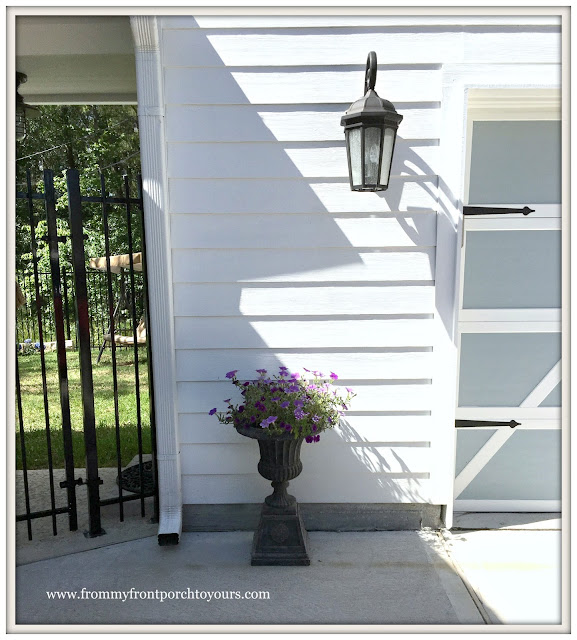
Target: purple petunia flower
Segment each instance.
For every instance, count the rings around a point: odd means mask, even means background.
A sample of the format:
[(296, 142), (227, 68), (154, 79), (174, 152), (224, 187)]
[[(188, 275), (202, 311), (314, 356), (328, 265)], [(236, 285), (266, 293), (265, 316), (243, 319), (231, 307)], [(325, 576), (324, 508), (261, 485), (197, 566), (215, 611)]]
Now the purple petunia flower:
[(275, 422), (277, 418), (277, 416), (270, 416), (262, 421), (261, 421), (260, 425), (262, 428), (266, 428), (271, 424)]
[(230, 403), (230, 399), (231, 401), (230, 397), (229, 399), (225, 399), (224, 402), (226, 403)]
[(300, 378), (300, 373), (296, 372), (296, 373), (291, 374), (291, 378), (294, 380), (296, 380)]
[(238, 370), (234, 370), (226, 373), (226, 378), (231, 379), (235, 376)]
[(312, 443), (314, 439), (313, 436), (306, 436), (305, 441), (308, 443)]
[(217, 412), (217, 408), (214, 408), (209, 411), (209, 415), (213, 415)]
[(245, 408), (245, 406), (244, 405), (240, 405), (238, 408), (238, 412), (240, 413), (244, 412)]
[(290, 432), (292, 429), (292, 425), (291, 425), (287, 423), (286, 422), (284, 429), (286, 430), (284, 431)]
[(288, 401), (286, 401), (280, 404), (281, 408), (288, 408), (290, 406), (290, 402)]
[(250, 385), (251, 384), (250, 381), (245, 381), (247, 382), (243, 383), (243, 386), (246, 387)]
[(338, 380), (338, 375), (332, 372), (330, 374), (330, 378), (334, 380)]
[(346, 387), (346, 391), (349, 393), (353, 393), (353, 389), (352, 389), (348, 387)]
[(310, 414), (304, 412), (302, 409), (296, 409), (294, 412), (295, 417), (297, 420), (301, 420)]
[(320, 435), (315, 435), (313, 438), (314, 442), (319, 442), (320, 440)]
[(256, 370), (256, 372), (262, 375), (266, 374), (267, 372), (267, 370), (265, 369), (260, 369)]
[(298, 399), (294, 401), (294, 403), (295, 407), (300, 408), (302, 408), (304, 404), (304, 403), (302, 400)]

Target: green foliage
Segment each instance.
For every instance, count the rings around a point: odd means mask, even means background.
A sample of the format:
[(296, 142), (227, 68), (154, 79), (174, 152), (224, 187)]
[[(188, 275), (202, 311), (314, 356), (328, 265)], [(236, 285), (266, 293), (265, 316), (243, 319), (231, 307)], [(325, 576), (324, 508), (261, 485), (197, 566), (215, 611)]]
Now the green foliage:
[[(43, 170), (53, 170), (57, 203), (58, 235), (67, 235), (68, 205), (67, 201), (65, 169), (78, 169), (80, 173), (80, 187), (83, 196), (101, 196), (101, 172), (105, 179), (105, 191), (108, 196), (121, 197), (125, 195), (124, 174), (129, 175), (129, 191), (133, 197), (137, 192), (136, 177), (140, 170), (138, 124), (136, 106), (39, 106), (39, 117), (27, 121), (27, 136), (17, 147), (16, 178), (18, 192), (27, 192), (29, 175), (31, 192), (44, 193)], [(32, 201), (32, 212), (28, 201), (18, 199), (16, 205), (16, 267), (18, 272), (28, 269), (32, 261), (30, 226), (36, 227), (37, 256), (40, 271), (49, 271), (49, 256), (47, 242), (42, 238), (47, 234), (43, 201)], [(84, 204), (83, 213), (86, 253), (94, 257), (104, 255), (104, 232), (101, 205)], [(128, 252), (125, 214), (120, 207), (109, 207), (109, 229), (111, 254)], [(70, 261), (70, 241), (59, 245), (62, 265)], [(141, 250), (137, 244), (133, 250)]]
[(238, 405), (227, 399), (228, 409), (226, 413), (217, 413), (216, 407), (210, 411), (210, 416), (216, 413), (219, 422), (237, 427), (250, 427), (266, 429), (271, 435), (291, 434), (295, 439), (303, 437), (308, 442), (318, 442), (322, 431), (333, 428), (338, 424), (339, 418), (348, 407), (350, 401), (355, 395), (351, 389), (346, 388), (346, 395), (342, 396), (332, 385), (339, 377), (332, 372), (326, 379), (321, 372), (314, 371), (309, 379), (298, 373), (291, 374), (286, 367), (280, 367), (279, 374), (268, 377), (265, 369), (256, 370), (261, 376), (256, 380), (242, 382), (236, 377), (237, 370), (229, 372), (225, 375), (244, 397)]

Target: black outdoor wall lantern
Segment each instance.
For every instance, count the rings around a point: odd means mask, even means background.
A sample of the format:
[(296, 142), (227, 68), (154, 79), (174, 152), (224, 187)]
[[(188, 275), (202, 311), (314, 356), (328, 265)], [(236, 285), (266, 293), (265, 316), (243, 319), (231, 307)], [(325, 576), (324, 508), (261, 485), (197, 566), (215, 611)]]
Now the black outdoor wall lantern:
[(17, 141), (22, 141), (26, 136), (26, 118), (37, 117), (40, 111), (36, 108), (24, 103), (24, 100), (18, 92), (19, 86), (27, 81), (26, 73), (16, 72), (16, 117), (15, 136)]
[(365, 79), (365, 95), (350, 106), (341, 119), (341, 124), (345, 129), (350, 185), (352, 191), (382, 191), (388, 188), (397, 129), (404, 116), (398, 114), (394, 106), (390, 101), (380, 98), (374, 89), (377, 75), (377, 60), (376, 53), (371, 51), (367, 59)]

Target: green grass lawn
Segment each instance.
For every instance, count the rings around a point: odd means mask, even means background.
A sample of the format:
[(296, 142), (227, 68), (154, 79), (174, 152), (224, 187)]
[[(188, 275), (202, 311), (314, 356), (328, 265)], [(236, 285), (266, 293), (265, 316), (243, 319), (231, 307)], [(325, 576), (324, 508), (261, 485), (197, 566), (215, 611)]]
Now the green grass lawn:
[[(22, 415), (25, 433), (27, 469), (39, 469), (48, 468), (48, 452), (40, 354), (18, 357), (22, 406)], [(115, 408), (111, 351), (108, 347), (97, 366), (98, 349), (92, 351), (94, 399), (99, 467), (117, 467)], [(118, 395), (118, 407), (121, 453), (121, 464), (125, 465), (138, 453), (137, 406), (134, 353), (134, 349), (116, 349)], [(47, 353), (45, 357), (52, 459), (55, 468), (64, 468), (64, 458), (57, 358), (56, 353)], [(69, 394), (75, 467), (83, 467), (85, 463), (82, 404), (78, 352), (67, 352)], [(140, 412), (142, 428), (143, 453), (151, 453), (148, 381), (146, 350), (141, 348), (138, 359), (140, 394)], [(18, 408), (16, 418), (16, 462), (18, 470), (22, 468), (22, 460), (19, 427)]]

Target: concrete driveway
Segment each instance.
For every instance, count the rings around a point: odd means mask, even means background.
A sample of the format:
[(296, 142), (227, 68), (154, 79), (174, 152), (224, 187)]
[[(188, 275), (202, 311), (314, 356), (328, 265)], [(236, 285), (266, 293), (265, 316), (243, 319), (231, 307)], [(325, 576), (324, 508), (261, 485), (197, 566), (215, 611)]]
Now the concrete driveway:
[[(312, 563), (310, 567), (250, 567), (251, 532), (184, 533), (178, 547), (159, 547), (152, 536), (20, 565), (16, 569), (15, 627), (17, 631), (34, 630), (37, 625), (91, 625), (141, 625), (197, 631), (223, 624), (241, 632), (256, 624), (259, 632), (273, 625), (305, 625), (319, 631), (322, 625), (363, 625), (363, 631), (425, 629), (456, 631), (481, 630), (488, 625), (531, 625), (531, 631), (561, 631), (561, 537), (558, 517), (534, 514), (523, 522), (500, 515), (488, 531), (465, 514), (451, 531), (392, 531), (353, 533), (310, 532)], [(485, 513), (482, 524), (492, 524)]]

